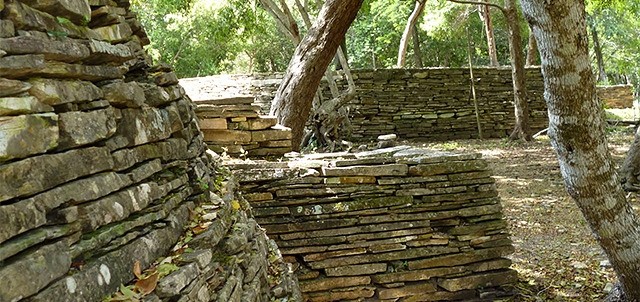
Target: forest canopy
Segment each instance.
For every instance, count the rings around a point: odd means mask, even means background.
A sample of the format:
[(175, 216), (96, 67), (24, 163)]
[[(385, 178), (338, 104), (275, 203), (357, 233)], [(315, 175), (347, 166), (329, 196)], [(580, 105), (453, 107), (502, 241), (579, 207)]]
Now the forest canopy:
[[(294, 45), (277, 27), (270, 15), (255, 0), (132, 0), (134, 8), (147, 29), (152, 42), (148, 49), (154, 60), (168, 63), (174, 66), (179, 77), (190, 77), (226, 73), (281, 72), (285, 70), (294, 50)], [(488, 50), (484, 28), (476, 5), (459, 4), (443, 0), (427, 1), (416, 26), (420, 58), (424, 67), (466, 67), (469, 48), (472, 53), (472, 63), (477, 66), (489, 65)], [(608, 77), (599, 80), (612, 84), (632, 82), (637, 84), (640, 71), (640, 30), (639, 5), (635, 1), (610, 0), (587, 2), (593, 70), (598, 71), (597, 60), (598, 51), (602, 54), (602, 66)], [(347, 55), (352, 68), (394, 68), (403, 30), (415, 4), (414, 0), (372, 0), (366, 1), (346, 36)], [(493, 8), (491, 12), (499, 64), (509, 65), (508, 31), (504, 16)], [(406, 68), (417, 67), (413, 59), (415, 48), (413, 44), (408, 50)], [(523, 45), (527, 45), (529, 29), (525, 19), (521, 19)], [(301, 18), (296, 11), (292, 10), (303, 35), (306, 31)], [(599, 41), (599, 50), (594, 48), (592, 36), (595, 30)], [(311, 14), (315, 15), (319, 7), (317, 3), (310, 3)]]

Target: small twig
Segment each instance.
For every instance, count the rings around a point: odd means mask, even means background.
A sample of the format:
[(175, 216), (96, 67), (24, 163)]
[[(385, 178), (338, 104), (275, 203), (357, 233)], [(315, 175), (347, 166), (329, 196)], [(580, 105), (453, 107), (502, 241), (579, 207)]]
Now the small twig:
[(504, 14), (506, 15), (507, 14), (506, 9), (499, 5), (491, 3), (474, 1), (458, 0), (449, 0), (447, 1), (463, 4), (482, 5), (487, 6), (494, 7), (498, 9)]

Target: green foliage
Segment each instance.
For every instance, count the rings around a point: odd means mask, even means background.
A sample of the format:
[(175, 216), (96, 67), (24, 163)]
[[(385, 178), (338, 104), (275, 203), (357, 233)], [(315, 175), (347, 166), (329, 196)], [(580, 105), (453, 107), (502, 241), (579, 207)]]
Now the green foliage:
[(292, 50), (279, 35), (275, 34), (275, 27), (264, 11), (258, 8), (250, 1), (231, 0), (225, 1), (199, 0), (153, 0), (149, 1), (133, 0), (132, 3), (151, 39), (151, 45), (147, 48), (154, 60), (165, 62), (173, 65), (177, 74), (181, 77), (201, 76), (229, 72), (245, 72), (282, 70), (287, 63)]

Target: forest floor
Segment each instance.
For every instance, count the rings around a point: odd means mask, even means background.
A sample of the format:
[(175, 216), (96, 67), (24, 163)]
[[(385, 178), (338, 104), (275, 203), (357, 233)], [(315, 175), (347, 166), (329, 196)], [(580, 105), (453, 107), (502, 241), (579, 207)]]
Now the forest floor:
[[(510, 257), (513, 262), (512, 267), (518, 271), (519, 280), (516, 286), (517, 295), (509, 301), (601, 301), (616, 281), (615, 275), (604, 253), (597, 243), (580, 211), (565, 191), (556, 158), (547, 136), (543, 136), (530, 143), (508, 141), (503, 139), (481, 140), (466, 140), (432, 144), (408, 143), (442, 150), (472, 152), (480, 152), (490, 164), (502, 202), (509, 229), (515, 248), (515, 253)], [(621, 163), (633, 138), (633, 128), (615, 127), (608, 131), (610, 148), (616, 162)], [(633, 196), (634, 207), (638, 205)]]

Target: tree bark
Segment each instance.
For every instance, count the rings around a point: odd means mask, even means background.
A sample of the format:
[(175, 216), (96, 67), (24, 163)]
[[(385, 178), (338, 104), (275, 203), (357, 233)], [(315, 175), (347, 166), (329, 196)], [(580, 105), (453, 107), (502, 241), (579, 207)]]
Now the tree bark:
[(414, 63), (416, 68), (422, 68), (424, 67), (422, 59), (422, 53), (420, 45), (420, 39), (417, 25), (415, 23), (412, 32), (412, 37), (414, 52), (413, 51)]
[(624, 190), (629, 191), (640, 191), (640, 178), (639, 180), (640, 172), (640, 128), (637, 128), (635, 135), (634, 140), (628, 151), (625, 159), (621, 167), (620, 172), (620, 179), (623, 186)]
[(599, 40), (599, 38), (596, 26), (595, 17), (587, 15), (589, 23), (593, 42), (593, 46), (597, 64), (598, 68), (598, 72), (597, 81), (606, 83), (608, 82), (608, 78), (605, 70), (604, 61), (602, 53), (602, 49)]
[[(497, 53), (494, 32), (492, 21), (490, 13), (489, 6), (485, 5), (478, 5), (478, 11), (480, 18), (483, 22), (487, 41), (489, 60), (490, 60), (490, 65), (495, 67), (499, 66), (499, 62), (497, 57)], [(484, 0), (484, 2), (488, 2), (490, 0)]]
[(414, 9), (408, 19), (406, 24), (405, 29), (401, 38), (398, 53), (397, 62), (396, 67), (400, 68), (404, 67), (406, 62), (406, 55), (408, 47), (408, 43), (416, 23), (425, 6), (426, 0), (416, 0)]
[(515, 118), (515, 126), (509, 138), (513, 140), (521, 139), (525, 141), (532, 141), (532, 135), (529, 123), (529, 116), (530, 112), (527, 98), (526, 81), (526, 74), (524, 68), (524, 56), (522, 47), (520, 22), (517, 8), (514, 0), (505, 0), (504, 12), (509, 29), (509, 46), (511, 59), (515, 109), (514, 108)]
[(539, 52), (535, 38), (535, 37), (531, 29), (530, 28), (530, 33), (528, 39), (528, 43), (526, 61), (526, 66), (534, 66), (539, 64)]
[(548, 107), (549, 119), (549, 134), (552, 144), (556, 151), (567, 191), (577, 203), (601, 246), (607, 254), (630, 301), (640, 301), (640, 229), (637, 216), (627, 201), (615, 170), (615, 166), (607, 147), (603, 109), (596, 97), (595, 84), (589, 60), (584, 1), (578, 0), (555, 0), (551, 2), (539, 0), (521, 0), (523, 11), (532, 27), (540, 50), (545, 87), (545, 99)]
[(355, 18), (363, 0), (328, 0), (323, 6), (313, 26), (297, 47), (274, 99), (270, 113), (278, 118), (279, 123), (292, 129), (292, 141), (294, 149), (298, 150), (303, 136), (305, 124), (309, 116), (312, 105), (312, 101), (323, 75), (333, 58), (349, 27)]

